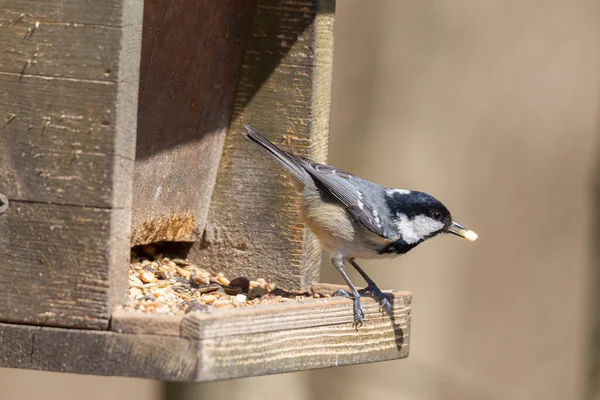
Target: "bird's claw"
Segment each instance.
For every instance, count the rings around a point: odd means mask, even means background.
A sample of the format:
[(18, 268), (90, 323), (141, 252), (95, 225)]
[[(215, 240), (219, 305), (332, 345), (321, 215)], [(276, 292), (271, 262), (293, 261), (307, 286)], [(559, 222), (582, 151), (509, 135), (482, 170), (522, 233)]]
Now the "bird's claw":
[(359, 290), (360, 294), (370, 293), (372, 296), (376, 297), (379, 301), (379, 308), (382, 313), (390, 314), (391, 310), (391, 305), (387, 294), (383, 293), (377, 286), (367, 286), (366, 288)]
[(354, 314), (353, 328), (358, 328), (363, 325), (364, 317), (365, 315), (360, 303), (360, 295), (356, 296), (344, 290), (340, 289), (333, 293), (333, 296), (338, 297), (344, 297), (349, 298), (353, 300)]
[(331, 295), (334, 297), (338, 297), (353, 298), (354, 296), (350, 293), (347, 291), (342, 289), (338, 289)]

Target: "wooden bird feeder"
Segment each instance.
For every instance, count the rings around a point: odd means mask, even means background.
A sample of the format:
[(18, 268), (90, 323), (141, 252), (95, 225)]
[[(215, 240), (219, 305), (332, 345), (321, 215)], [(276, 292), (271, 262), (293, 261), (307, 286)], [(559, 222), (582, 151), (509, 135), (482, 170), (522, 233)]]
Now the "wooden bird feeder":
[(382, 315), (373, 299), (364, 298), (366, 322), (359, 330), (352, 327), (352, 301), (341, 298), (325, 298), (173, 316), (115, 310), (127, 299), (130, 247), (159, 242), (187, 243), (189, 258), (209, 271), (265, 278), (286, 289), (311, 289), (329, 294), (334, 288), (317, 282), (320, 276), (320, 247), (299, 219), (298, 198), (280, 167), (262, 157), (239, 133), (244, 123), (250, 123), (280, 145), (300, 154), (325, 162), (327, 150), (333, 40), (334, 0), (66, 0), (5, 0), (0, 23), (0, 261), (0, 367), (9, 367), (183, 381), (203, 381), (395, 359), (409, 355), (410, 293), (394, 293), (393, 315)]

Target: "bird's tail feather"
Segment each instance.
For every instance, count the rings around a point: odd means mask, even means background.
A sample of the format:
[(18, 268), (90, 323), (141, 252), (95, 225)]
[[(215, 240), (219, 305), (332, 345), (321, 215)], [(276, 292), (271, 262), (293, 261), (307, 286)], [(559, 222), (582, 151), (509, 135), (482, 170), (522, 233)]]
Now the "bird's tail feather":
[(304, 168), (297, 163), (288, 153), (280, 149), (275, 145), (259, 133), (253, 128), (248, 125), (244, 125), (245, 131), (241, 132), (246, 138), (259, 145), (262, 149), (273, 157), (283, 165), (292, 175), (295, 178), (301, 183), (305, 183), (309, 179), (310, 179), (308, 174)]

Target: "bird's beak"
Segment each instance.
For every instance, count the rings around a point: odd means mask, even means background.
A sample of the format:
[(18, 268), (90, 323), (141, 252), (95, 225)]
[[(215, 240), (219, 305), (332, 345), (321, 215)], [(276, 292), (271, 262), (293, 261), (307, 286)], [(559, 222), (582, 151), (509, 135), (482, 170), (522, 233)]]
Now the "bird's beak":
[(450, 225), (446, 228), (446, 232), (462, 237), (472, 242), (476, 240), (477, 240), (478, 236), (476, 233), (455, 222), (456, 221), (452, 221)]

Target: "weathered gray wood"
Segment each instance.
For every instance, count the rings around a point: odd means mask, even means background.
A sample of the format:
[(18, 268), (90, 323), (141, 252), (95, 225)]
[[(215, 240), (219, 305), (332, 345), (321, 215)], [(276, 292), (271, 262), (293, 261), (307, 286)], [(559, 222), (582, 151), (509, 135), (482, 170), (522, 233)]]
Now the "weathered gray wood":
[[(182, 321), (181, 330), (181, 335), (190, 338), (201, 339), (298, 329), (317, 327), (328, 325), (353, 323), (352, 301), (344, 298), (326, 298), (324, 299), (312, 299), (299, 303), (292, 302), (262, 306), (224, 310), (218, 313), (206, 313), (196, 312), (188, 314)], [(396, 321), (407, 320), (410, 307), (410, 294), (405, 292), (393, 294), (392, 313), (393, 317)], [(362, 300), (366, 320), (389, 320), (389, 316), (380, 313), (378, 303), (365, 296)]]
[(322, 161), (326, 159), (327, 149), (332, 53), (333, 0), (299, 2), (290, 0), (258, 0), (234, 103), (234, 114), (226, 137), (216, 185), (202, 242), (191, 249), (190, 257), (213, 271), (223, 271), (230, 275), (263, 276), (283, 287), (290, 288), (309, 287), (312, 282), (318, 279), (320, 267), (320, 248), (299, 218), (298, 197), (281, 168), (240, 135), (243, 123), (249, 123), (277, 143), (296, 153)]
[[(225, 309), (210, 313), (200, 312), (193, 312), (181, 317), (154, 315), (150, 318), (146, 313), (119, 311), (112, 314), (111, 330), (122, 333), (142, 333), (168, 335), (178, 335), (193, 339), (202, 339), (307, 328), (328, 325), (353, 323), (352, 301), (345, 298), (337, 297), (334, 298), (308, 299), (302, 302), (289, 302), (233, 309)], [(407, 292), (389, 293), (393, 299), (392, 306), (392, 318), (396, 321), (405, 321), (409, 318), (411, 303), (411, 294)], [(376, 320), (381, 319), (389, 319), (390, 317), (381, 313), (377, 302), (368, 297), (363, 297), (362, 302), (366, 319)], [(346, 288), (338, 285), (324, 285), (327, 291)]]
[(0, 282), (6, 286), (0, 305), (0, 320), (15, 322), (99, 329), (107, 329), (111, 310), (126, 295), (132, 176), (135, 141), (143, 1), (115, 0), (99, 3), (89, 0), (69, 0), (60, 2), (7, 0), (3, 4), (0, 62), (0, 140), (0, 190), (11, 202), (9, 209), (0, 216), (0, 237), (3, 272)]
[(123, 14), (123, 7), (136, 8), (141, 9), (138, 1), (132, 1), (125, 3), (121, 0), (106, 0), (99, 2), (96, 0), (65, 0), (57, 1), (35, 0), (3, 0), (2, 4), (3, 14), (6, 19), (16, 22), (21, 16), (43, 22), (75, 23), (79, 24), (102, 25), (116, 27), (121, 27), (129, 22), (134, 22), (127, 19), (129, 16)]
[(113, 164), (119, 160), (117, 151), (124, 152), (115, 148), (114, 139), (116, 120), (117, 85), (113, 83), (102, 84), (53, 78), (27, 77), (0, 74), (0, 121), (4, 125), (0, 131), (0, 189), (9, 199), (102, 207), (110, 207), (113, 199)]
[(173, 336), (120, 334), (112, 332), (25, 326), (0, 323), (0, 367), (24, 368), (51, 371), (117, 376), (132, 376), (166, 380), (192, 380), (196, 378), (198, 365), (198, 342)]
[(182, 316), (160, 315), (151, 315), (151, 319), (148, 313), (124, 311), (120, 310), (112, 313), (110, 329), (115, 332), (133, 334), (148, 334), (168, 336), (180, 336), (181, 330), (181, 323), (184, 317)]
[(145, 5), (143, 50), (141, 63), (139, 125), (134, 184), (133, 223), (132, 246), (161, 241), (196, 241), (203, 231), (221, 154), (224, 137), (231, 114), (233, 98), (255, 0), (198, 0), (193, 2), (180, 0), (149, 0)]
[(110, 224), (111, 210), (53, 205), (13, 201), (6, 213), (0, 216), (0, 258), (2, 262), (2, 272), (0, 276), (0, 284), (4, 288), (0, 293), (0, 320), (41, 325), (54, 325), (106, 329), (110, 315), (111, 281), (109, 265), (110, 249), (106, 247), (110, 240)]
[[(202, 339), (188, 338), (189, 330), (181, 329), (181, 336), (174, 333), (183, 326), (181, 317), (160, 317), (139, 313), (115, 313), (111, 331), (107, 332), (15, 325), (0, 323), (0, 367), (12, 367), (92, 374), (129, 376), (178, 381), (207, 381), (380, 361), (408, 357), (410, 341), (410, 293), (395, 293), (396, 305), (393, 318), (370, 312), (376, 305), (372, 299), (364, 298), (367, 317), (363, 326), (357, 329), (352, 326), (352, 303), (346, 299), (334, 299), (329, 306), (320, 299), (309, 301), (299, 308), (293, 303), (279, 304), (275, 319), (282, 321), (281, 329), (273, 329), (273, 325), (265, 325), (267, 317), (273, 313), (272, 306), (256, 306), (250, 313), (245, 310), (216, 310), (205, 323), (214, 328), (211, 335)], [(316, 316), (311, 320), (305, 310), (312, 306)], [(225, 328), (228, 321), (234, 321), (238, 327), (231, 329)], [(328, 308), (335, 312), (331, 315), (323, 311)], [(239, 311), (240, 318), (231, 317)]]
[(71, 21), (49, 21), (45, 19), (38, 19), (25, 14), (19, 19), (16, 13), (13, 11), (0, 16), (0, 71), (23, 75), (31, 74), (53, 77), (64, 77), (103, 81), (116, 81), (118, 72), (118, 61), (112, 56), (119, 51), (120, 45), (121, 29), (116, 26), (82, 24)]
[(198, 380), (214, 380), (271, 374), (389, 360), (408, 357), (409, 348), (408, 325), (398, 325), (395, 330), (390, 328), (389, 320), (367, 320), (363, 326), (357, 330), (349, 324), (324, 326), (285, 331), (277, 331), (265, 333), (207, 339), (201, 341), (202, 345), (199, 350), (200, 358), (204, 361), (199, 367)]

